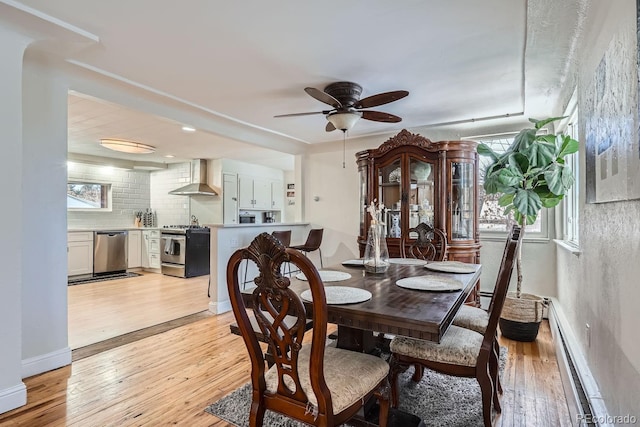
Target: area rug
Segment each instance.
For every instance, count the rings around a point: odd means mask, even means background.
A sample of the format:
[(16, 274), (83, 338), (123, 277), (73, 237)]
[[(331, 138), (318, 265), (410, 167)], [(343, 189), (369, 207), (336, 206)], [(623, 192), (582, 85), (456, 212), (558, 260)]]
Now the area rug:
[[(466, 427), (483, 426), (480, 388), (476, 380), (472, 378), (461, 378), (445, 375), (426, 369), (422, 379), (419, 383), (414, 383), (411, 379), (413, 368), (409, 368), (405, 373), (401, 374), (399, 382), (400, 389), (399, 404), (400, 409), (419, 416), (426, 426), (455, 426)], [(251, 389), (251, 383), (246, 384), (204, 409), (209, 413), (218, 417), (238, 427), (247, 427), (249, 414)], [(303, 424), (270, 411), (266, 411), (264, 425), (272, 427), (303, 427)], [(506, 348), (501, 348), (500, 361), (500, 370), (503, 371), (506, 361)]]
[(118, 273), (105, 275), (97, 277), (93, 277), (74, 279), (68, 279), (68, 285), (70, 286), (74, 285), (91, 283), (110, 280), (141, 276), (142, 274), (131, 272), (124, 272), (122, 273)]

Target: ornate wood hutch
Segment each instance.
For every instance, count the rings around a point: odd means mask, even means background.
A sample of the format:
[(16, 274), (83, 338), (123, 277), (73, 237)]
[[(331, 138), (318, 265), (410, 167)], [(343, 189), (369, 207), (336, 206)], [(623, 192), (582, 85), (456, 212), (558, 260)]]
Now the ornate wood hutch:
[(408, 230), (423, 222), (444, 232), (447, 237), (447, 259), (479, 264), (480, 250), (478, 223), (478, 156), (476, 150), (477, 143), (470, 141), (443, 141), (433, 142), (417, 134), (412, 134), (405, 129), (376, 148), (359, 152), (356, 155), (360, 178), (360, 230), (358, 241), (361, 257), (364, 252), (371, 218), (366, 211), (366, 206), (374, 200), (387, 206), (386, 221), (387, 244), (390, 257), (401, 257), (400, 244), (404, 235), (408, 240), (416, 236), (408, 236)]

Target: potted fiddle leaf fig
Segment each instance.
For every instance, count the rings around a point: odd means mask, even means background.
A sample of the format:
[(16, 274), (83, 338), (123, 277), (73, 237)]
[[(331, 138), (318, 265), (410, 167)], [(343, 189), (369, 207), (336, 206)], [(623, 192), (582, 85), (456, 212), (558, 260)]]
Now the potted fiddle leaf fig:
[[(509, 148), (503, 154), (498, 154), (485, 144), (479, 144), (477, 150), (480, 155), (491, 157), (492, 163), (485, 169), (484, 188), (487, 194), (501, 194), (497, 204), (505, 208), (504, 214), (513, 216), (524, 232), (525, 225), (534, 223), (542, 208), (552, 208), (559, 204), (574, 182), (573, 173), (564, 160), (565, 156), (578, 151), (579, 143), (566, 134), (540, 133), (544, 126), (559, 120), (564, 117), (555, 117), (542, 120), (529, 119), (535, 127), (521, 130)], [(520, 250), (517, 255), (517, 292), (508, 294), (500, 320), (500, 326), (503, 336), (520, 341), (532, 341), (536, 339), (542, 317), (543, 299), (535, 295), (522, 293), (522, 255)]]

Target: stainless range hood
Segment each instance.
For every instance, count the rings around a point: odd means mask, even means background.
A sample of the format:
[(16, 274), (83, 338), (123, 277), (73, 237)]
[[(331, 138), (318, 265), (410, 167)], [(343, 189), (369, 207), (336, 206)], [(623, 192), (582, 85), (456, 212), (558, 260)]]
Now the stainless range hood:
[(204, 195), (211, 196), (218, 195), (218, 193), (206, 183), (207, 177), (207, 161), (203, 159), (197, 159), (191, 161), (191, 183), (175, 190), (169, 192), (169, 194), (176, 195)]

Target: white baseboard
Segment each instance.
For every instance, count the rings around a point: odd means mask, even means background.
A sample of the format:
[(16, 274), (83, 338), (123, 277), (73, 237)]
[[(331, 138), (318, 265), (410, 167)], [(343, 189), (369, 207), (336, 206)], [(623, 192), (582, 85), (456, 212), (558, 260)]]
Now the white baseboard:
[(229, 300), (221, 302), (216, 302), (210, 301), (209, 304), (209, 311), (210, 311), (215, 314), (221, 314), (232, 310), (232, 308), (231, 304)]
[[(559, 368), (572, 422), (579, 426), (593, 425), (588, 421), (598, 420), (597, 426), (610, 426), (614, 425), (607, 422), (610, 418), (597, 384), (591, 372), (584, 356), (559, 302), (556, 298), (551, 298), (551, 303), (549, 307), (549, 321), (554, 340)], [(586, 413), (582, 406), (585, 399), (588, 406)], [(574, 366), (576, 375), (571, 371), (570, 363)], [(580, 382), (576, 384), (575, 375)]]
[(72, 358), (71, 348), (67, 347), (62, 349), (42, 355), (37, 356), (27, 359), (22, 360), (22, 378), (25, 378), (65, 366), (71, 364)]
[(24, 405), (27, 403), (27, 392), (25, 384), (21, 382), (14, 386), (5, 389), (0, 391), (0, 414), (4, 413)]

